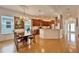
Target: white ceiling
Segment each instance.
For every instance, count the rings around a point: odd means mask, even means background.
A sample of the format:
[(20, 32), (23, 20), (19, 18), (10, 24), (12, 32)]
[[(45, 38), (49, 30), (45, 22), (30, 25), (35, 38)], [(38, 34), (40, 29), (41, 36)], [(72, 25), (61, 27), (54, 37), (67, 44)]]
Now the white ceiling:
[(43, 16), (52, 17), (57, 15), (58, 14), (63, 14), (65, 16), (69, 15), (67, 14), (69, 13), (73, 16), (78, 16), (79, 14), (79, 6), (75, 6), (71, 5), (73, 6), (69, 6), (65, 5), (67, 6), (63, 5), (1, 5), (0, 7), (12, 10), (24, 13), (31, 15), (38, 16)]

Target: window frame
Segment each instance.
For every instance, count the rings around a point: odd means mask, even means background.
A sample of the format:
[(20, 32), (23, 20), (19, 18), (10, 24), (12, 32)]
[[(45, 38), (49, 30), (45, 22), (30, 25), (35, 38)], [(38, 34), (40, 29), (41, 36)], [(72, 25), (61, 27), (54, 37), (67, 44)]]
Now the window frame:
[[(1, 34), (12, 34), (14, 29), (14, 17), (10, 16), (1, 16)], [(7, 25), (10, 25), (10, 24), (5, 23), (8, 21), (11, 23), (11, 28), (6, 28)], [(4, 20), (5, 22), (3, 25)], [(3, 27), (4, 25), (4, 29)], [(4, 30), (5, 30), (5, 31), (4, 32)], [(7, 31), (8, 31), (8, 32), (7, 33)]]

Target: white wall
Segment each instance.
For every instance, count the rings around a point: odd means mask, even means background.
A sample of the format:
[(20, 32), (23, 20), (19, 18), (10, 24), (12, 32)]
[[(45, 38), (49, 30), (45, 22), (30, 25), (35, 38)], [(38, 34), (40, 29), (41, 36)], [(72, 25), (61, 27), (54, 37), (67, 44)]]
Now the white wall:
[(2, 8), (0, 8), (0, 41), (6, 40), (9, 39), (14, 39), (14, 34), (1, 34), (1, 16), (7, 16), (5, 15), (10, 16), (22, 16), (23, 14), (24, 13), (17, 12), (15, 11)]

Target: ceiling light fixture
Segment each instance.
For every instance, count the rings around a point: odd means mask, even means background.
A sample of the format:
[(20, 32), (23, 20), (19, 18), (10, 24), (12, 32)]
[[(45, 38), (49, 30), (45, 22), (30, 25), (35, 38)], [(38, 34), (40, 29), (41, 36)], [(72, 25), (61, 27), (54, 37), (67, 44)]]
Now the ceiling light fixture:
[(23, 16), (22, 17), (24, 21), (26, 18), (26, 9), (27, 7), (23, 5), (20, 5), (20, 6), (23, 10)]
[(66, 11), (67, 17), (68, 18), (72, 16), (70, 10), (70, 8), (67, 8), (67, 13)]

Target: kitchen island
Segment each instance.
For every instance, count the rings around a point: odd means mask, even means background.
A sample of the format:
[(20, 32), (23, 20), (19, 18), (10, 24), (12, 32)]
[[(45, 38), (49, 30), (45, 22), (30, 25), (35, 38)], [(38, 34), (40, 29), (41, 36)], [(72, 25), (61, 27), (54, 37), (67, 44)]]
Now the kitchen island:
[(63, 37), (62, 30), (56, 29), (40, 29), (40, 35), (39, 35), (41, 39), (61, 39)]

